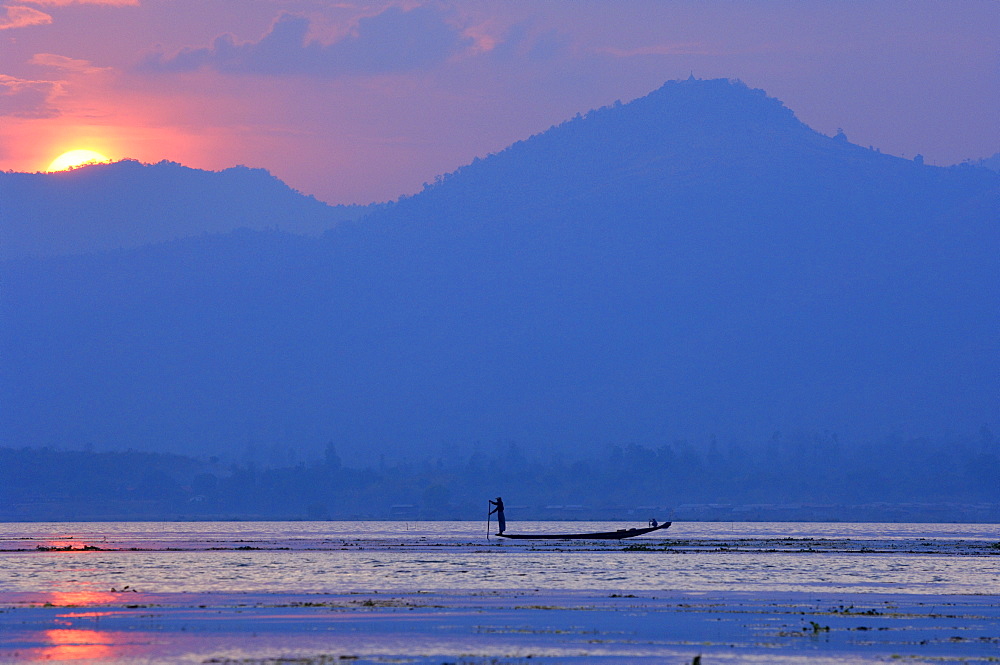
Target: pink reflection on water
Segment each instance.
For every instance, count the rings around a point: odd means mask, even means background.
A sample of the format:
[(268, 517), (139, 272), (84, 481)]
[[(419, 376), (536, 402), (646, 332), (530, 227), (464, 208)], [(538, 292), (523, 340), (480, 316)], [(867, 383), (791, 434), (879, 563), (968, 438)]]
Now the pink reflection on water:
[[(25, 604), (37, 607), (67, 608), (50, 617), (49, 627), (39, 630), (29, 630), (24, 635), (26, 641), (35, 645), (20, 652), (18, 660), (35, 661), (74, 661), (113, 662), (124, 657), (149, 652), (150, 648), (140, 632), (102, 630), (98, 627), (100, 619), (121, 613), (115, 606), (120, 606), (123, 601), (134, 601), (138, 594), (80, 590), (76, 591), (57, 591), (32, 594)], [(81, 622), (88, 627), (84, 628), (77, 627)]]
[(32, 655), (31, 660), (46, 660), (55, 661), (93, 659), (108, 659), (117, 655), (114, 645), (118, 641), (113, 633), (95, 630), (61, 628), (43, 631), (42, 635), (44, 640), (49, 645), (39, 649)]
[(59, 607), (84, 607), (110, 604), (121, 601), (121, 595), (111, 592), (81, 591), (57, 592), (40, 593), (41, 603)]
[[(73, 612), (56, 615), (58, 619), (70, 619), (91, 618), (98, 619), (104, 617), (111, 616), (115, 613), (109, 611), (105, 612), (92, 611), (90, 612)], [(70, 625), (68, 622), (66, 625)]]

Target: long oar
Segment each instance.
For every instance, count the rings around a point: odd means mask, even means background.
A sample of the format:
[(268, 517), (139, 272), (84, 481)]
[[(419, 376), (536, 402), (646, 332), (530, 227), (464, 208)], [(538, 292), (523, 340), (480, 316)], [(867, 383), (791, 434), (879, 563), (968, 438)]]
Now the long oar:
[(492, 513), (491, 512), (488, 505), (487, 526), (487, 538), (489, 541), (490, 537), (490, 517)]

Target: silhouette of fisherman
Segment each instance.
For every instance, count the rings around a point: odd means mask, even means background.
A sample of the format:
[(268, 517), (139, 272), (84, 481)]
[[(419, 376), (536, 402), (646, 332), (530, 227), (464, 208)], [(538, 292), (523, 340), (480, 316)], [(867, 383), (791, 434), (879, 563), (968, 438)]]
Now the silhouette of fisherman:
[(506, 526), (505, 522), (504, 505), (501, 497), (498, 496), (496, 501), (490, 500), (489, 504), (496, 507), (489, 512), (490, 515), (496, 513), (499, 529), (497, 533), (501, 535), (504, 531)]

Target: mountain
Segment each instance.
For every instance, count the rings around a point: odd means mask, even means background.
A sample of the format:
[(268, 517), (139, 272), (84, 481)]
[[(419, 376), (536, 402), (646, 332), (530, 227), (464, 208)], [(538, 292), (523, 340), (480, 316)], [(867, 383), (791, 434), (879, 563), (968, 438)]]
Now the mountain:
[(331, 206), (295, 191), (263, 169), (236, 167), (217, 172), (188, 168), (175, 163), (142, 164), (132, 159), (113, 163), (92, 165), (55, 173), (0, 173), (0, 260), (78, 253), (133, 247), (200, 234), (226, 232), (239, 228), (277, 228), (296, 233), (318, 234), (344, 220), (362, 217), (366, 209), (359, 206)]
[(668, 83), (644, 98), (589, 112), (444, 176), (420, 193), (312, 239), (271, 229), (198, 237), (120, 252), (4, 264), (0, 340), (6, 375), (0, 387), (0, 431), (11, 446), (74, 445), (198, 452), (278, 445), (314, 450), (331, 440), (346, 458), (445, 452), (455, 445), (508, 442), (575, 454), (608, 444), (637, 443), (654, 448), (675, 440), (761, 442), (794, 431), (836, 432), (842, 441), (976, 431), (1000, 412), (1000, 174), (969, 165), (943, 169), (893, 157), (814, 132), (778, 101), (737, 82), (688, 80)]

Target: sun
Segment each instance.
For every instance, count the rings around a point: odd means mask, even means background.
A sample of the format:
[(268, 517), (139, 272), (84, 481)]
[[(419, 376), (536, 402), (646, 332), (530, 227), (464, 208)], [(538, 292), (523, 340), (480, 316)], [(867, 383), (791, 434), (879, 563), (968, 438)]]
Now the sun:
[(51, 162), (47, 170), (49, 172), (66, 170), (86, 164), (107, 162), (111, 160), (104, 155), (93, 150), (81, 149), (76, 149), (64, 153)]

